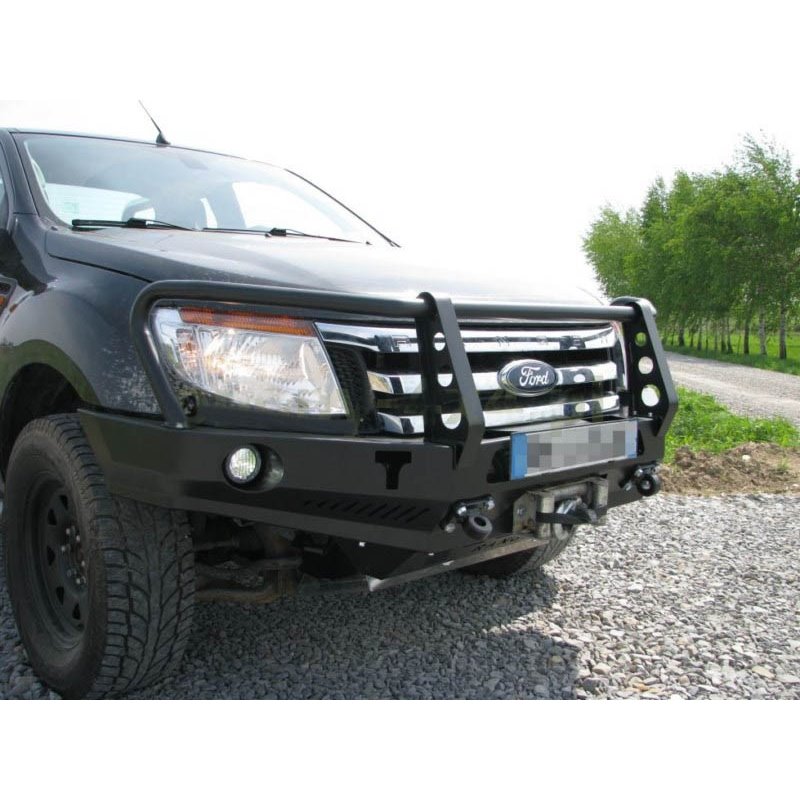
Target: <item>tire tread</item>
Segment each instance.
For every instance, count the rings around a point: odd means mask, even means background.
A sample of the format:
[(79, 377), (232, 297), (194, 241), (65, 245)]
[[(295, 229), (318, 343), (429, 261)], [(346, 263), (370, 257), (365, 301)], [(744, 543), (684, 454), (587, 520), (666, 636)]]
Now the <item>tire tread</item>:
[(156, 681), (176, 668), (183, 655), (192, 625), (194, 598), (194, 563), (190, 529), (185, 513), (149, 505), (110, 494), (76, 414), (64, 414), (37, 419), (28, 425), (15, 443), (15, 451), (31, 436), (44, 436), (54, 442), (66, 457), (73, 471), (75, 484), (91, 528), (90, 547), (99, 556), (105, 585), (100, 593), (104, 601), (105, 634), (93, 660), (95, 670), (75, 696), (104, 697), (125, 694)]

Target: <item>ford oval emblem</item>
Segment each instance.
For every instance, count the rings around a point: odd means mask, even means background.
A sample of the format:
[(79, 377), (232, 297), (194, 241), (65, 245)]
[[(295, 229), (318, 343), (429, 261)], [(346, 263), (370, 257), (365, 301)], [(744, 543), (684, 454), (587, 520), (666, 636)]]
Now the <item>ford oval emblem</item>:
[(545, 362), (532, 359), (525, 359), (511, 362), (505, 365), (498, 373), (498, 381), (501, 387), (512, 394), (524, 396), (538, 395), (548, 392), (556, 386), (558, 379), (555, 369)]

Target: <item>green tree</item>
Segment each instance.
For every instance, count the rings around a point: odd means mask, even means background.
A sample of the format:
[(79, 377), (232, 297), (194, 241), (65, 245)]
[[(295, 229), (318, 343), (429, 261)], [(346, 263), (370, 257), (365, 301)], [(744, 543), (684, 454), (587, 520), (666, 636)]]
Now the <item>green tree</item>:
[(751, 290), (758, 296), (762, 321), (771, 313), (778, 317), (779, 355), (781, 359), (787, 359), (786, 334), (790, 315), (795, 311), (800, 298), (800, 179), (793, 167), (790, 154), (769, 139), (746, 136), (737, 168), (748, 180), (749, 202), (743, 205), (742, 222), (748, 233), (755, 256)]
[(786, 358), (786, 330), (800, 310), (800, 177), (793, 167), (790, 155), (767, 139), (747, 136), (733, 166), (706, 174), (677, 173), (669, 186), (660, 177), (649, 187), (640, 210), (619, 211), (604, 206), (583, 241), (584, 250), (608, 296), (645, 295), (657, 305), (661, 330), (677, 333), (679, 344), (685, 344), (685, 332), (689, 332), (689, 344), (712, 346), (731, 352), (731, 330), (738, 324), (744, 327), (744, 350), (749, 353), (751, 324), (757, 320), (761, 352), (766, 353), (766, 330), (777, 326), (780, 358)]
[(631, 209), (622, 214), (607, 206), (601, 209), (599, 217), (592, 225), (583, 242), (584, 251), (594, 267), (598, 280), (606, 293), (610, 297), (629, 295), (637, 291), (641, 283), (640, 271), (642, 259), (642, 245), (639, 219), (635, 211)]

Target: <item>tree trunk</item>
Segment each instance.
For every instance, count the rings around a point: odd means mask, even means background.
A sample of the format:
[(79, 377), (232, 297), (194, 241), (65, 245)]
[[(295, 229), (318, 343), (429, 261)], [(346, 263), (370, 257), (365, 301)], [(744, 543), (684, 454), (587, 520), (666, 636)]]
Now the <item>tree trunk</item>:
[(767, 356), (766, 333), (766, 321), (763, 313), (759, 315), (759, 327), (758, 331), (759, 339), (759, 351), (761, 356)]
[(786, 306), (782, 304), (780, 310), (779, 333), (779, 359), (783, 360), (787, 360), (787, 331), (786, 333), (787, 311)]
[(742, 342), (743, 354), (749, 355), (750, 351), (749, 345), (750, 329), (750, 319), (751, 318), (747, 317), (744, 324), (744, 329), (743, 338)]
[(686, 343), (685, 340), (685, 330), (683, 326), (680, 326), (678, 334), (678, 345), (684, 348)]

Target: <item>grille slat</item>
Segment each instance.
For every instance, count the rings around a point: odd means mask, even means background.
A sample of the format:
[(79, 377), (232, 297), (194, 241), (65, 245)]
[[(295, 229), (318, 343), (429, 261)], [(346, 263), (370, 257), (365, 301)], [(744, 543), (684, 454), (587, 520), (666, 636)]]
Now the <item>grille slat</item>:
[[(487, 428), (502, 428), (563, 419), (575, 419), (612, 413), (620, 409), (620, 403), (618, 394), (609, 394), (604, 397), (570, 403), (562, 403), (483, 411)], [(424, 419), (422, 415), (396, 415), (380, 412), (378, 416), (382, 419), (386, 432), (408, 435), (416, 435), (424, 433)], [(462, 414), (455, 412), (442, 414), (443, 420), (448, 427), (458, 427)]]
[[(556, 386), (568, 386), (616, 380), (618, 372), (617, 366), (612, 360), (595, 365), (556, 368), (557, 380)], [(422, 393), (422, 376), (417, 373), (401, 373), (389, 374), (370, 370), (367, 374), (371, 388), (376, 392), (383, 394), (402, 395), (418, 395)], [(478, 392), (499, 391), (500, 387), (497, 371), (472, 373)], [(452, 374), (444, 373), (441, 377), (448, 385), (452, 378)]]
[[(461, 329), (465, 347), (467, 353), (494, 352), (510, 352), (581, 350), (603, 350), (614, 346), (617, 337), (612, 326), (606, 325), (599, 328), (586, 327), (553, 329), (544, 328), (533, 331), (529, 328), (496, 330), (484, 329)], [(366, 349), (382, 353), (418, 353), (416, 330), (412, 328), (400, 328), (319, 323), (317, 327), (326, 343), (339, 344)]]
[[(625, 388), (625, 368), (622, 348), (614, 327), (606, 323), (594, 327), (583, 325), (490, 329), (462, 327), (461, 332), (483, 408), (487, 428), (506, 428), (540, 422), (601, 416), (621, 411), (619, 391)], [(317, 326), (329, 350), (356, 352), (364, 376), (355, 382), (352, 372), (353, 361), (349, 362), (349, 382), (365, 386), (372, 399), (366, 402), (379, 429), (396, 435), (418, 435), (424, 433), (422, 386), (416, 331), (411, 328), (345, 325), (322, 323)], [(543, 360), (555, 368), (557, 380), (552, 392), (539, 396), (518, 396), (501, 389), (498, 372), (511, 361), (526, 357)], [(442, 407), (443, 423), (456, 428), (461, 416), (457, 407)], [(443, 372), (439, 377), (444, 387), (453, 380), (450, 372)]]

